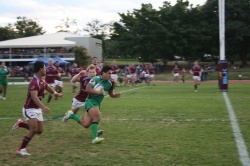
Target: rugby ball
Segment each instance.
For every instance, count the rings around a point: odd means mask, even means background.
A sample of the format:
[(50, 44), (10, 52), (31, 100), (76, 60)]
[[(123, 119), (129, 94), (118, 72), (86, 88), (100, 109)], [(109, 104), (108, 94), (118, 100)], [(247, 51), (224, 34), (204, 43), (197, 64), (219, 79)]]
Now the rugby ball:
[(93, 89), (96, 91), (100, 91), (103, 87), (104, 88), (102, 84), (96, 84)]

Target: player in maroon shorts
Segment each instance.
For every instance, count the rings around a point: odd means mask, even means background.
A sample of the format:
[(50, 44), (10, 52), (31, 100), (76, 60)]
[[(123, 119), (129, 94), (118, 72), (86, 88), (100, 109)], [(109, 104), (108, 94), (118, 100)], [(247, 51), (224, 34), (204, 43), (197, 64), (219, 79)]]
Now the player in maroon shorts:
[(56, 92), (61, 93), (63, 88), (63, 84), (61, 76), (65, 75), (66, 74), (63, 68), (60, 67), (60, 64), (57, 60), (55, 63), (55, 66), (58, 72), (58, 75), (55, 76), (55, 88)]
[[(69, 73), (71, 77), (71, 79), (82, 70), (80, 68), (79, 69), (77, 63), (73, 63), (73, 67), (70, 71)], [(77, 83), (72, 83), (71, 81), (72, 87), (72, 93), (75, 93), (75, 89), (77, 88)]]
[[(55, 79), (59, 74), (59, 73), (57, 69), (53, 64), (53, 60), (51, 59), (50, 58), (48, 62), (49, 66), (46, 69), (46, 75), (45, 80), (48, 85), (54, 90), (55, 90)], [(50, 93), (48, 97), (47, 103), (50, 103), (51, 99), (52, 99), (52, 95)], [(47, 94), (46, 92), (45, 94)]]
[(62, 94), (58, 93), (47, 84), (43, 78), (46, 74), (46, 69), (43, 61), (36, 61), (34, 65), (34, 70), (35, 74), (28, 87), (28, 91), (26, 101), (24, 105), (22, 110), (24, 118), (28, 123), (29, 124), (25, 123), (20, 119), (19, 118), (12, 128), (12, 130), (19, 128), (24, 128), (29, 130), (28, 134), (23, 138), (20, 148), (16, 151), (17, 154), (24, 155), (31, 155), (26, 151), (26, 147), (31, 140), (34, 136), (36, 134), (42, 134), (44, 126), (43, 117), (42, 112), (49, 113), (50, 113), (50, 109), (44, 105), (43, 105), (41, 101), (43, 97), (44, 91), (45, 90), (46, 90), (51, 94), (55, 95), (55, 99), (56, 99), (63, 96)]
[(203, 70), (202, 69), (198, 64), (198, 61), (196, 61), (195, 60), (194, 65), (190, 70), (190, 72), (193, 76), (194, 84), (194, 88), (195, 92), (199, 91), (197, 90), (198, 88), (199, 83), (200, 85), (200, 79), (201, 81), (200, 77)]

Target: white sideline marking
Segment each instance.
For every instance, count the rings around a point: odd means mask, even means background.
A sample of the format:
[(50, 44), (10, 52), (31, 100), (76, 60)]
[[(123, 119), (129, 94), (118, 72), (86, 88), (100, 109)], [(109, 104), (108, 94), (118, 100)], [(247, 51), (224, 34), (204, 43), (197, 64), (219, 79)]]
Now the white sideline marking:
[(245, 146), (245, 142), (242, 136), (241, 131), (237, 122), (234, 111), (231, 104), (227, 94), (227, 92), (223, 92), (223, 94), (226, 104), (229, 113), (231, 125), (233, 130), (233, 135), (234, 133), (235, 140), (238, 150), (240, 158), (240, 160), (243, 166), (250, 166), (250, 161), (246, 145)]
[(31, 82), (8, 82), (8, 85), (27, 85)]
[[(229, 122), (229, 120), (227, 119), (170, 119), (172, 118), (167, 119), (153, 118), (154, 119), (137, 118), (130, 118), (132, 119), (128, 118), (102, 118), (102, 121), (143, 121), (141, 122), (149, 121), (166, 122)], [(0, 118), (0, 120), (15, 120), (18, 118), (8, 117), (3, 117), (5, 118)], [(62, 115), (61, 117), (55, 118), (48, 118), (46, 119), (44, 118), (45, 121), (52, 120), (57, 120), (62, 118), (64, 116)]]

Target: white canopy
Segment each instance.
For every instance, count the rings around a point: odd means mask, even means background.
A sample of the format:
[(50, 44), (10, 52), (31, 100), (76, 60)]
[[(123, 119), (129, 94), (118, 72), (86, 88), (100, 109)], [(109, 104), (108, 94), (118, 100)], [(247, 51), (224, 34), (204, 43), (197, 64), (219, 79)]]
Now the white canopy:
[(29, 48), (48, 47), (68, 47), (66, 46), (72, 47), (76, 45), (76, 42), (72, 41), (66, 39), (72, 37), (85, 37), (80, 35), (64, 32), (57, 32), (59, 33), (48, 34), (36, 36), (22, 38), (10, 40), (8, 40), (0, 42), (0, 48)]

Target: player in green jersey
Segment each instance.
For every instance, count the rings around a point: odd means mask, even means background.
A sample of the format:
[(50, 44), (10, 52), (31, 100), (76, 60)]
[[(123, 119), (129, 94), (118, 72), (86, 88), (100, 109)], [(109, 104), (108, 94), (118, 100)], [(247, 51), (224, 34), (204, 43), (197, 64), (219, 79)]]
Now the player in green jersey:
[(0, 68), (0, 99), (6, 100), (6, 95), (8, 82), (7, 78), (9, 75), (7, 68), (5, 65), (5, 62), (2, 62)]
[[(98, 135), (98, 124), (100, 120), (100, 105), (103, 100), (105, 95), (105, 91), (108, 91), (109, 96), (113, 98), (118, 98), (122, 95), (119, 93), (115, 93), (114, 90), (114, 84), (112, 80), (111, 79), (111, 74), (112, 72), (111, 67), (107, 66), (102, 67), (101, 75), (99, 76), (93, 77), (89, 82), (86, 87), (86, 92), (89, 94), (85, 101), (85, 106), (87, 113), (84, 117), (81, 117), (75, 114), (71, 111), (68, 111), (65, 115), (63, 119), (65, 123), (68, 119), (72, 119), (76, 121), (82, 125), (83, 127), (87, 128), (91, 126), (92, 134), (93, 138), (92, 143), (96, 143), (94, 144), (100, 143), (105, 139), (103, 138), (99, 138)], [(98, 85), (103, 87), (98, 91), (96, 91), (95, 88)]]

